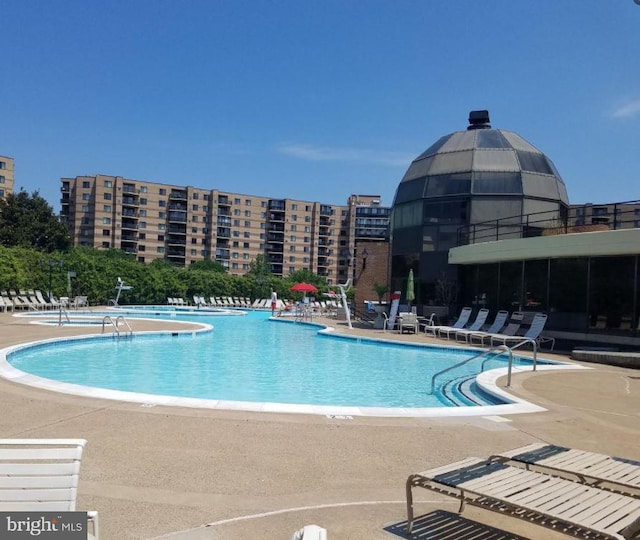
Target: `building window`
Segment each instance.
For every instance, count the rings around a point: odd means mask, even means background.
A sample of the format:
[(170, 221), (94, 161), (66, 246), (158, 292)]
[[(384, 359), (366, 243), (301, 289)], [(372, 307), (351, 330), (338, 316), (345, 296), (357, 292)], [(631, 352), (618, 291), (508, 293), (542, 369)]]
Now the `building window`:
[(210, 198), (209, 194), (204, 194), (203, 199), (206, 201), (210, 200)]
[(90, 199), (90, 195), (89, 193), (85, 193), (82, 195), (82, 199), (85, 201), (89, 201)]
[(232, 231), (232, 236), (234, 237), (238, 237), (240, 236), (239, 231)]
[(104, 187), (108, 188), (112, 188), (113, 186), (113, 185), (112, 181), (106, 180), (104, 182)]
[[(87, 189), (91, 187), (89, 181), (83, 181), (82, 183), (82, 187), (85, 189)], [(3, 168), (5, 167), (0, 167)]]
[(144, 221), (140, 221), (139, 224), (139, 228), (145, 228), (147, 227), (147, 223)]
[(234, 209), (234, 215), (238, 216), (241, 215), (241, 211), (238, 209)]
[(193, 204), (192, 207), (192, 211), (198, 211), (198, 206), (197, 204)]
[(159, 207), (166, 207), (166, 201), (164, 200), (160, 200), (158, 203)]
[(232, 258), (234, 259), (238, 259), (239, 257), (239, 253), (237, 252), (232, 252)]
[(147, 210), (145, 209), (141, 209), (139, 212), (139, 216), (142, 217), (146, 217), (147, 215)]
[(192, 215), (192, 222), (198, 222), (198, 216), (194, 215), (193, 217)]
[(191, 230), (192, 233), (196, 233), (198, 232), (198, 228), (196, 227), (192, 227)]
[(103, 241), (102, 244), (102, 248), (108, 248), (106, 249), (110, 248), (110, 242), (108, 241)]
[(148, 190), (147, 186), (141, 186), (140, 188), (140, 192), (143, 193), (147, 193), (148, 191)]
[(146, 246), (144, 245), (139, 245), (138, 247), (138, 251), (144, 252), (146, 250)]
[(165, 249), (163, 246), (158, 246), (156, 249), (157, 253), (164, 253)]
[(247, 260), (250, 257), (248, 253), (244, 253), (243, 255), (243, 259)]
[(250, 248), (250, 243), (248, 242), (244, 242), (243, 244), (243, 248), (248, 249)]
[(306, 205), (305, 207), (305, 211), (308, 212), (312, 211), (311, 210), (311, 206), (310, 205)]
[(243, 234), (244, 238), (250, 238), (250, 232), (244, 232)]
[(297, 225), (294, 224), (293, 226), (292, 224), (290, 230), (293, 232), (297, 231)]
[(310, 233), (311, 232), (311, 228), (309, 226), (305, 226), (304, 228), (304, 232), (306, 233)]
[(138, 239), (141, 240), (145, 240), (146, 238), (146, 233), (139, 233)]
[(249, 221), (244, 221), (244, 227), (249, 228), (251, 227), (251, 222)]
[(160, 212), (159, 211), (158, 215), (160, 219), (166, 219), (166, 212), (162, 212), (164, 211)]
[(266, 208), (267, 206), (267, 202), (265, 201), (261, 201), (261, 206), (262, 208)]
[(289, 262), (291, 263), (295, 263), (296, 259), (296, 257), (294, 256), (289, 256)]
[(89, 225), (90, 223), (90, 219), (87, 217), (83, 217), (81, 223), (82, 221), (82, 225)]
[(102, 234), (104, 236), (110, 236), (110, 230), (108, 229), (103, 229)]
[(290, 246), (289, 249), (290, 252), (295, 252), (296, 250), (296, 246), (294, 245), (292, 246)]
[(103, 208), (104, 211), (107, 212), (111, 212), (112, 210), (112, 209), (111, 205), (104, 205)]
[(238, 219), (234, 219), (233, 221), (233, 225), (237, 227), (241, 226), (240, 225), (240, 220)]
[(297, 214), (296, 216), (295, 214), (291, 216), (292, 221), (297, 221)]
[(305, 222), (309, 222), (311, 221), (311, 217), (309, 216), (305, 216)]
[(164, 188), (160, 188), (159, 191), (159, 195), (163, 196), (166, 195), (166, 189)]
[(160, 223), (162, 224), (158, 224), (158, 230), (162, 231), (166, 230), (166, 224)]
[(0, 161), (0, 169), (6, 169), (6, 162), (2, 161)]
[(239, 198), (235, 198), (234, 200), (234, 204), (239, 205), (241, 204), (241, 200)]
[(303, 250), (305, 253), (309, 253), (310, 252), (310, 248), (308, 246), (304, 246), (303, 249)]
[(247, 206), (251, 206), (252, 202), (250, 199), (246, 199), (245, 201), (245, 205)]
[(297, 211), (298, 209), (298, 205), (294, 203), (293, 205), (292, 203), (292, 209), (293, 211)]
[(232, 263), (232, 269), (237, 270), (238, 268), (238, 263)]
[(190, 252), (191, 256), (197, 256), (197, 249), (191, 249)]
[(207, 205), (203, 206), (203, 211), (208, 213), (209, 211), (209, 206), (205, 206)]
[(104, 200), (112, 200), (112, 194), (110, 193), (104, 193)]
[(199, 198), (199, 193), (196, 192), (192, 194), (192, 197), (194, 200), (198, 200)]
[(90, 210), (90, 209), (89, 205), (83, 205), (82, 207), (82, 211), (85, 212), (89, 212)]
[(145, 198), (140, 198), (140, 205), (147, 205), (147, 199)]
[(243, 264), (242, 265), (242, 269), (245, 270), (250, 270), (250, 265), (245, 263)]
[(107, 217), (103, 217), (102, 222), (104, 224), (111, 224), (111, 218)]
[(5, 182), (5, 176), (0, 176), (0, 184), (4, 184)]
[(162, 241), (162, 243), (165, 239), (165, 236), (162, 234), (161, 234), (157, 236), (158, 241)]
[(250, 210), (246, 210), (244, 214), (246, 218), (247, 217), (251, 217), (251, 212)]
[(289, 273), (294, 273), (295, 271), (295, 267), (289, 267)]
[(263, 229), (267, 228), (266, 227), (266, 224), (263, 222), (260, 223), (260, 228)]
[(295, 242), (297, 241), (297, 237), (293, 235), (290, 236), (290, 240), (291, 242)]

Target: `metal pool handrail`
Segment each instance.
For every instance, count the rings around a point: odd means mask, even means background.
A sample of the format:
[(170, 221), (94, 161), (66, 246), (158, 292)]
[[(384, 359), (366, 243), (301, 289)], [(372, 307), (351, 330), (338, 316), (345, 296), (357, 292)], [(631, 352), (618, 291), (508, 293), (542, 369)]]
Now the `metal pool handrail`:
[[(459, 363), (444, 369), (434, 374), (431, 379), (431, 387), (428, 393), (433, 394), (436, 378), (441, 375), (477, 359), (487, 356), (498, 351), (508, 352), (509, 358), (507, 380), (507, 387), (510, 387), (511, 383), (512, 368), (513, 362), (513, 350), (527, 344), (532, 344), (533, 348), (533, 371), (536, 371), (537, 367), (537, 343), (532, 339), (527, 338), (518, 343), (514, 346), (510, 347), (505, 344), (499, 345), (491, 348), (466, 359)], [(485, 363), (491, 359), (487, 358), (482, 363), (480, 372), (484, 371)]]
[(115, 334), (120, 338), (120, 331), (118, 327), (120, 322), (127, 327), (128, 331), (126, 335), (132, 335), (133, 332), (130, 326), (124, 317), (125, 316), (119, 315), (114, 321), (112, 317), (106, 314), (102, 321), (102, 333), (106, 332), (105, 331), (105, 326), (108, 322), (112, 325)]

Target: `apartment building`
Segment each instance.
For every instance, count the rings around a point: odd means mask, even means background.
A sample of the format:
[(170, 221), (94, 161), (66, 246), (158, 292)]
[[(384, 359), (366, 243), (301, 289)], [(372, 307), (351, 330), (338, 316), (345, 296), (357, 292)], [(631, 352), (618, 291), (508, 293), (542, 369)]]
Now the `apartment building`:
[(117, 176), (96, 175), (61, 179), (61, 215), (68, 224), (73, 245), (83, 245), (106, 249), (115, 248), (134, 254), (141, 263), (163, 258), (179, 266), (187, 266), (195, 261), (217, 260), (232, 274), (243, 275), (250, 269), (250, 263), (259, 253), (264, 255), (274, 274), (284, 276), (301, 269), (307, 269), (326, 278), (329, 284), (342, 282), (352, 274), (358, 241), (387, 239), (390, 208), (381, 206), (379, 196), (352, 195), (345, 206), (290, 199), (280, 199), (129, 179)]
[(0, 155), (0, 199), (4, 199), (8, 193), (13, 193), (14, 187), (14, 159), (12, 158)]
[(569, 212), (569, 225), (576, 227), (605, 226), (611, 229), (623, 229), (640, 228), (640, 201), (627, 201), (623, 202), (600, 204), (596, 204), (590, 203), (570, 205)]

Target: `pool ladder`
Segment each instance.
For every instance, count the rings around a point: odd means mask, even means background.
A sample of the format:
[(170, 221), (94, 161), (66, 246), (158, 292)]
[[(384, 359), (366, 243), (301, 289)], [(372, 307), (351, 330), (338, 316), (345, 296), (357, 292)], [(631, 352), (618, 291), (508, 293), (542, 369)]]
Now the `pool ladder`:
[[(537, 371), (537, 341), (527, 338), (510, 347), (506, 345), (498, 345), (466, 359), (459, 363), (442, 370), (433, 375), (431, 381), (431, 387), (428, 393), (433, 394), (436, 378), (441, 375), (457, 368), (470, 362), (496, 353), (499, 351), (508, 352), (509, 358), (507, 380), (507, 387), (510, 387), (511, 382), (513, 359), (513, 350), (521, 347), (527, 344), (531, 344), (533, 348), (533, 371)], [(481, 365), (480, 373), (484, 372), (485, 364), (493, 358), (485, 358)]]
[[(113, 333), (118, 337), (129, 337), (133, 335), (133, 332), (129, 324), (126, 320), (122, 315), (118, 316), (115, 320), (110, 316), (108, 315), (103, 318), (102, 323), (102, 333), (105, 334), (105, 326), (110, 323), (113, 329)], [(128, 329), (122, 335), (119, 327), (120, 323)]]

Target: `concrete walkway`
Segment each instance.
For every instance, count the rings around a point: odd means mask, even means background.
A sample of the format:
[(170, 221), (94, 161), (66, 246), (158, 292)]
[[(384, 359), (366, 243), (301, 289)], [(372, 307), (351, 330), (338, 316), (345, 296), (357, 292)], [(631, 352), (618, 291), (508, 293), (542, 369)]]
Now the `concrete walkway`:
[[(0, 437), (80, 437), (89, 440), (83, 460), (79, 491), (78, 509), (94, 509), (100, 512), (102, 538), (115, 540), (161, 538), (188, 540), (206, 539), (243, 540), (250, 538), (284, 540), (305, 524), (315, 523), (329, 530), (329, 539), (369, 540), (398, 538), (405, 518), (404, 482), (409, 474), (471, 456), (484, 456), (540, 440), (640, 460), (640, 371), (590, 363), (590, 371), (526, 373), (515, 376), (511, 392), (546, 408), (547, 412), (501, 417), (477, 417), (446, 419), (400, 419), (355, 417), (351, 420), (312, 416), (157, 407), (57, 394), (0, 380)], [(0, 315), (0, 346), (52, 336), (93, 333), (96, 329), (44, 327), (4, 314)], [(533, 539), (569, 538), (561, 534), (484, 510), (469, 508), (462, 516)], [(457, 502), (423, 490), (416, 490), (418, 515), (438, 510), (457, 511)], [(178, 327), (173, 323), (130, 321), (135, 330)], [(383, 337), (434, 342), (423, 336), (388, 334)], [(352, 332), (382, 338), (382, 331), (362, 328)], [(337, 331), (348, 331), (344, 325), (337, 324)]]

